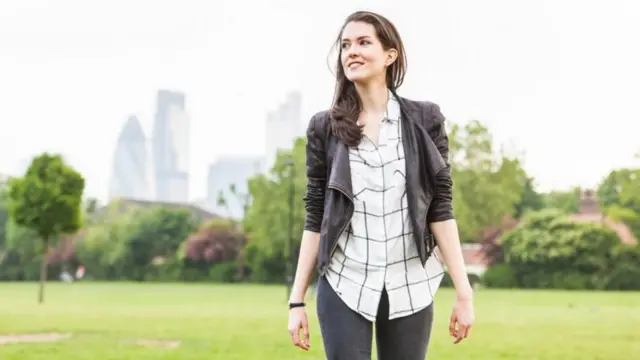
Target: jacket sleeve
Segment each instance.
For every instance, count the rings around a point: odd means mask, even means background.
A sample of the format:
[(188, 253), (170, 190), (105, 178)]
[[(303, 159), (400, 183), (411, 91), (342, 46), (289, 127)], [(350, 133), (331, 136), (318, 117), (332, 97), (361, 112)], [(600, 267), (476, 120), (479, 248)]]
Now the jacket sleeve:
[(454, 219), (452, 204), (453, 198), (452, 190), (453, 186), (449, 158), (449, 141), (445, 126), (445, 118), (437, 104), (431, 104), (428, 114), (431, 126), (428, 131), (431, 138), (434, 142), (445, 162), (446, 166), (435, 175), (434, 196), (427, 217), (428, 223), (438, 222), (447, 220)]
[(319, 233), (323, 217), (324, 207), (326, 176), (326, 162), (325, 143), (324, 128), (321, 114), (316, 114), (310, 121), (306, 133), (307, 142), (306, 147), (306, 167), (307, 183), (306, 192), (304, 197), (306, 216), (304, 229), (310, 231)]

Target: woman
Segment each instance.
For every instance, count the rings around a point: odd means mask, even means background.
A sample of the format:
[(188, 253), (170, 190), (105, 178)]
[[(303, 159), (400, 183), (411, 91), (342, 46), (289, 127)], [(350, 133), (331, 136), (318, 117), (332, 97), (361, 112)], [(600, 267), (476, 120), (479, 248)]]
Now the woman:
[(456, 343), (467, 337), (473, 321), (472, 290), (465, 271), (457, 227), (452, 212), (452, 186), (448, 161), (448, 139), (439, 107), (433, 103), (410, 101), (395, 94), (405, 75), (406, 60), (402, 42), (394, 25), (382, 16), (369, 12), (356, 12), (348, 17), (337, 40), (339, 48), (336, 91), (332, 109), (313, 115), (307, 130), (307, 163), (306, 220), (296, 274), (290, 298), (288, 327), (294, 344), (307, 351), (310, 347), (308, 326), (304, 298), (314, 268), (318, 270), (317, 311), (327, 360), (371, 359), (373, 326), (375, 326), (378, 360), (421, 360), (425, 358), (433, 319), (433, 298), (444, 273), (434, 251), (436, 245), (443, 256), (457, 293), (450, 321), (450, 333)]

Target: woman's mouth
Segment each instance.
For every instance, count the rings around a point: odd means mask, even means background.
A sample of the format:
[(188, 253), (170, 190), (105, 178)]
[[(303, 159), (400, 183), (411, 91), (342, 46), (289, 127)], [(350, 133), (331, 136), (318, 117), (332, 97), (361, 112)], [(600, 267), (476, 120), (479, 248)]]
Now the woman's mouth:
[(355, 70), (360, 67), (360, 66), (364, 64), (361, 62), (351, 62), (348, 66), (349, 69), (351, 70)]

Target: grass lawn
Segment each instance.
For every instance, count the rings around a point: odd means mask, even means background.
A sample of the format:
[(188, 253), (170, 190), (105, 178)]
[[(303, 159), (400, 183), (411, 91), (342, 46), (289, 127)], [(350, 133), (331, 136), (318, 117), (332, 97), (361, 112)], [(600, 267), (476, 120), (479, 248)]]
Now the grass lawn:
[[(0, 344), (0, 360), (23, 360), (196, 359), (246, 360), (263, 359), (291, 360), (296, 359), (325, 359), (313, 304), (307, 309), (312, 322), (311, 351), (307, 353), (292, 347), (286, 328), (287, 316), (285, 286), (99, 283), (48, 284), (45, 305), (36, 304), (37, 288), (36, 283), (22, 284), (0, 283), (0, 335), (45, 332), (72, 333), (71, 339), (46, 343)], [(640, 293), (623, 293), (480, 290), (476, 296), (476, 324), (471, 338), (459, 345), (452, 345), (447, 332), (447, 322), (453, 294), (450, 289), (442, 289), (436, 301), (436, 319), (428, 359), (448, 359), (497, 360), (501, 359), (582, 360), (596, 359), (609, 360), (637, 359), (640, 349)], [(180, 346), (173, 349), (143, 346), (132, 342), (137, 339), (181, 340)]]

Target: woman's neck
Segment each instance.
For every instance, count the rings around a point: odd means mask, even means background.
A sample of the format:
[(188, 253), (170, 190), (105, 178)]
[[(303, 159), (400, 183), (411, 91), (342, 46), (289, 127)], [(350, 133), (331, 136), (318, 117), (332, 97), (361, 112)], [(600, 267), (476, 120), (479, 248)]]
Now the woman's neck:
[(378, 114), (386, 112), (387, 103), (389, 94), (389, 91), (384, 83), (380, 84), (377, 83), (364, 86), (363, 85), (355, 84), (356, 90), (362, 103), (362, 107), (364, 112), (372, 114)]

